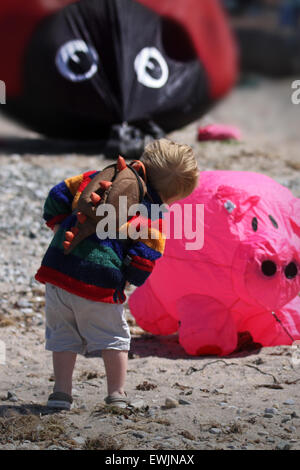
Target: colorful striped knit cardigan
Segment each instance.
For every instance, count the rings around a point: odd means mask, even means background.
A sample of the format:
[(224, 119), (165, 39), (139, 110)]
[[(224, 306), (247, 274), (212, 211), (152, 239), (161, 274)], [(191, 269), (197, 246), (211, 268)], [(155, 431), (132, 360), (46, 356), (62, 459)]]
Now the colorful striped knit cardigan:
[[(160, 197), (148, 183), (147, 187), (148, 193), (153, 201), (146, 195), (142, 203), (146, 206), (148, 215), (148, 238), (139, 239), (131, 243), (129, 247), (122, 240), (114, 239), (100, 240), (95, 233), (84, 240), (69, 254), (65, 255), (63, 249), (63, 243), (65, 239), (65, 232), (70, 230), (75, 224), (76, 216), (73, 212), (76, 207), (80, 195), (85, 187), (98, 172), (90, 171), (74, 177), (68, 178), (52, 188), (45, 202), (43, 218), (45, 219), (47, 226), (53, 229), (56, 224), (60, 224), (59, 229), (56, 233), (42, 260), (41, 266), (36, 274), (35, 279), (43, 283), (51, 283), (79, 296), (95, 301), (111, 303), (122, 303), (126, 300), (124, 289), (126, 281), (136, 286), (142, 285), (153, 270), (156, 260), (162, 256), (164, 250), (165, 238), (162, 233), (161, 212), (155, 224), (151, 223), (151, 204), (162, 204)], [(124, 264), (125, 258), (131, 262)]]

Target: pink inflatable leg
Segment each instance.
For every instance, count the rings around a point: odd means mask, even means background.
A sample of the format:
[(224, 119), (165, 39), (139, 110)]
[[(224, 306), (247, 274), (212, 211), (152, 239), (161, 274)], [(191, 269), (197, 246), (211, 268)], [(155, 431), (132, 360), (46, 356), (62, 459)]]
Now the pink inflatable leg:
[(136, 289), (129, 299), (129, 308), (137, 323), (144, 330), (154, 334), (162, 335), (166, 335), (174, 333), (178, 330), (178, 321), (168, 314), (166, 310), (155, 295), (152, 290), (148, 282)]
[(293, 300), (286, 305), (282, 310), (282, 316), (284, 316), (284, 318), (289, 319), (289, 325), (286, 325), (287, 329), (290, 328), (290, 333), (294, 340), (299, 340), (300, 338), (300, 297), (296, 296)]
[(279, 310), (276, 310), (272, 316), (272, 312), (265, 312), (249, 318), (243, 323), (242, 328), (245, 330), (249, 331), (254, 341), (259, 343), (263, 346), (289, 345), (293, 343), (293, 340), (300, 340), (300, 299), (298, 296)]
[(237, 345), (237, 334), (234, 322), (227, 308), (221, 302), (211, 297), (198, 295), (194, 294), (181, 298), (178, 302), (178, 306), (180, 322), (179, 333), (179, 341), (187, 353), (193, 355), (227, 355), (234, 351)]

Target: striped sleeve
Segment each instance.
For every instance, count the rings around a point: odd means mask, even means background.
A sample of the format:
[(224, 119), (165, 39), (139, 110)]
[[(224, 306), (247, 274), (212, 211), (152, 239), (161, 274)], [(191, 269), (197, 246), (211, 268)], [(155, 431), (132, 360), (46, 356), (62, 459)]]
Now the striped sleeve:
[(51, 189), (45, 202), (44, 207), (43, 217), (46, 222), (46, 225), (52, 229), (53, 229), (56, 224), (59, 224), (67, 217), (72, 213), (72, 204), (75, 196), (84, 178), (84, 174), (82, 174), (77, 176), (65, 179)]
[(125, 272), (125, 276), (127, 281), (136, 286), (141, 286), (146, 280), (154, 269), (155, 263), (163, 254), (165, 245), (165, 237), (162, 230), (161, 218), (159, 221), (151, 221), (150, 218), (147, 222), (148, 227), (147, 231), (143, 231), (143, 235), (134, 242), (129, 250), (125, 259), (125, 263), (126, 267)]

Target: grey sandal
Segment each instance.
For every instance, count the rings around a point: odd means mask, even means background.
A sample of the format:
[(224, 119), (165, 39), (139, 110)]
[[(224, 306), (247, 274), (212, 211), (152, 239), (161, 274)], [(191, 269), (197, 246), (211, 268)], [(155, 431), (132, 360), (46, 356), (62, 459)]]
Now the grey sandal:
[(126, 395), (123, 395), (119, 393), (115, 393), (115, 394), (107, 396), (105, 399), (105, 403), (108, 405), (117, 407), (122, 408), (126, 408), (129, 403), (128, 398), (127, 400)]
[(48, 398), (47, 407), (56, 409), (65, 410), (70, 410), (73, 400), (71, 396), (63, 392), (55, 392), (51, 394), (50, 394)]

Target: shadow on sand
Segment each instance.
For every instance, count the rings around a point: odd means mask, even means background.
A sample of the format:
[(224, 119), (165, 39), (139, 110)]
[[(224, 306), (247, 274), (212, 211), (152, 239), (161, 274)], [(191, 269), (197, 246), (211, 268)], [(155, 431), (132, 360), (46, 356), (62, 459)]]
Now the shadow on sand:
[(20, 405), (0, 405), (0, 417), (5, 418), (13, 417), (18, 416), (34, 415), (38, 416), (57, 414), (59, 411), (47, 407), (47, 406), (36, 404), (24, 404)]
[[(197, 360), (220, 357), (218, 356), (192, 356), (187, 354), (179, 343), (178, 334), (176, 334), (165, 336), (160, 336), (145, 334), (144, 335), (133, 337), (131, 341), (130, 357), (134, 357), (136, 355), (140, 357), (147, 357), (152, 356), (171, 359), (180, 359)], [(258, 354), (260, 351), (262, 346), (258, 343), (254, 343), (249, 332), (239, 333), (238, 342), (238, 346), (234, 352), (227, 356), (222, 356), (223, 359), (232, 358), (245, 357), (249, 355)]]
[(108, 146), (105, 141), (100, 140), (98, 141), (77, 141), (42, 138), (10, 137), (0, 137), (0, 152), (8, 155), (17, 153), (22, 155), (26, 154), (41, 155), (55, 155), (73, 153), (90, 155), (101, 154), (105, 154), (108, 158), (115, 157), (117, 151), (117, 147)]
[(141, 139), (133, 139), (129, 141), (123, 141), (119, 139), (85, 140), (68, 140), (43, 137), (25, 137), (11, 136), (13, 137), (0, 136), (0, 152), (7, 155), (18, 154), (23, 155), (25, 154), (54, 156), (70, 154), (78, 154), (90, 156), (93, 155), (103, 155), (109, 159), (114, 159), (120, 154), (129, 159), (139, 159), (143, 153), (145, 141)]

